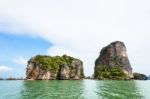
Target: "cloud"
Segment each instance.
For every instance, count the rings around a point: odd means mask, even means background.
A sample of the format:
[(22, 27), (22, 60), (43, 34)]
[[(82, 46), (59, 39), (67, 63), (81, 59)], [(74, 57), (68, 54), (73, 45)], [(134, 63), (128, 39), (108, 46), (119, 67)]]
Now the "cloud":
[(22, 65), (26, 65), (27, 63), (27, 59), (21, 56), (14, 58), (12, 61), (18, 64)]
[[(127, 47), (130, 60), (131, 58), (131, 63), (134, 70), (138, 72), (149, 73), (150, 68), (146, 67), (149, 65), (148, 59), (149, 59), (150, 42), (149, 38), (150, 34), (149, 35), (150, 29), (149, 30), (150, 22), (150, 12), (149, 14), (150, 6), (149, 7), (150, 1), (130, 0), (96, 0), (46, 0), (42, 1), (38, 0), (12, 0), (14, 1), (6, 0), (0, 0), (0, 31), (7, 32), (15, 34), (19, 34), (33, 36), (38, 36), (49, 41), (54, 45), (48, 49), (47, 54), (53, 55), (67, 53), (83, 60), (84, 61), (85, 73), (90, 76), (93, 73), (94, 63), (95, 60), (98, 56), (101, 48), (113, 41), (118, 40), (124, 41)], [(20, 63), (26, 63), (24, 61)]]
[(8, 72), (14, 70), (11, 68), (6, 66), (0, 65), (0, 73), (4, 72)]

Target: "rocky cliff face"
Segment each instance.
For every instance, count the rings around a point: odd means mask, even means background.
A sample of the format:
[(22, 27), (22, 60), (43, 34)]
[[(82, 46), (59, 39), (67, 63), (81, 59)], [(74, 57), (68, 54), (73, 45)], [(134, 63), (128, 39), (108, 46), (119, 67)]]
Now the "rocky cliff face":
[(126, 48), (123, 42), (117, 41), (116, 41), (105, 47), (101, 50), (100, 55), (96, 60), (95, 63), (94, 78), (99, 79), (129, 79), (133, 78), (132, 69), (126, 52)]
[(71, 79), (82, 79), (84, 77), (83, 64), (81, 60), (80, 62), (80, 60), (69, 56), (63, 55), (62, 57), (58, 56), (53, 57), (49, 56), (43, 56), (39, 55), (37, 56), (36, 56), (30, 59), (28, 62), (26, 73), (26, 78), (29, 79), (39, 80), (42, 79), (60, 79), (64, 80)]

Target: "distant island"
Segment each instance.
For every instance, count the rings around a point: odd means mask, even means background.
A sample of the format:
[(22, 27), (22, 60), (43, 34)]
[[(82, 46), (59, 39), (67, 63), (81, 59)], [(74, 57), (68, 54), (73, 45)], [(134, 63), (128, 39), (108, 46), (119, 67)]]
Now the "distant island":
[(145, 74), (137, 73), (133, 73), (135, 81), (136, 80), (147, 80), (148, 78)]
[(25, 80), (27, 79), (23, 77), (17, 78), (13, 77), (10, 77), (6, 78), (0, 78), (0, 80)]
[(150, 80), (150, 76), (149, 74), (148, 80)]

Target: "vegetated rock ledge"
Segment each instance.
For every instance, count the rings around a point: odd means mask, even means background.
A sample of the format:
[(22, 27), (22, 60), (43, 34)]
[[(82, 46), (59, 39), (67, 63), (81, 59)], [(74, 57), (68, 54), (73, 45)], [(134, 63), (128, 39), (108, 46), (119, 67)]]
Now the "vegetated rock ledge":
[(96, 59), (95, 64), (94, 73), (94, 77), (95, 79), (104, 80), (110, 80), (108, 79), (117, 80), (121, 80), (132, 79), (133, 77), (132, 68), (129, 61), (126, 51), (126, 48), (124, 43), (120, 41), (117, 41), (113, 42), (107, 46), (102, 49), (100, 53), (100, 56)]
[(74, 58), (70, 56), (65, 55), (61, 56), (50, 56), (38, 55), (36, 56), (31, 58), (28, 62), (26, 72), (26, 78), (29, 80), (52, 80), (56, 79), (63, 80), (68, 80), (72, 79), (76, 80), (85, 78), (84, 77), (84, 75), (83, 62), (81, 60)]

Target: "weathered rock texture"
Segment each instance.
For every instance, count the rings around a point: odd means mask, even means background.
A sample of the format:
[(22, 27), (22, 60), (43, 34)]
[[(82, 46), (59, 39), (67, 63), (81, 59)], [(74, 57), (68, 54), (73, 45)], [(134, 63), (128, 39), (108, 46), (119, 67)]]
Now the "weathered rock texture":
[(28, 63), (26, 73), (26, 78), (29, 79), (39, 80), (46, 79), (44, 80), (53, 79), (59, 79), (63, 80), (72, 79), (82, 79), (84, 77), (83, 64), (81, 60), (68, 56), (64, 55), (62, 57), (58, 56), (50, 57), (52, 56), (44, 56), (38, 55), (34, 57), (29, 60)]
[(95, 63), (94, 78), (99, 79), (129, 79), (133, 78), (133, 75), (131, 66), (126, 52), (126, 48), (123, 42), (117, 41), (114, 42), (109, 45), (105, 47), (101, 50), (100, 55), (96, 60)]

